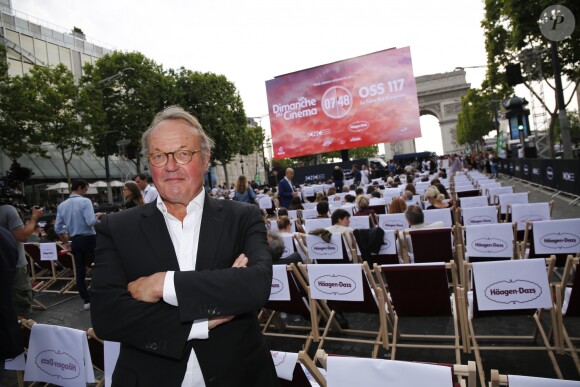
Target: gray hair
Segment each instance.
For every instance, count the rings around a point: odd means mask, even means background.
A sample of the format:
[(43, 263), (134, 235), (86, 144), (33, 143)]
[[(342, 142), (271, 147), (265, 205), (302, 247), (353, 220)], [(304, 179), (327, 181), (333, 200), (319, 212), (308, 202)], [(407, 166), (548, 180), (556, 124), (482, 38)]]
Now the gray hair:
[(143, 134), (141, 140), (141, 147), (143, 155), (147, 157), (149, 153), (149, 137), (152, 131), (162, 122), (168, 120), (180, 120), (190, 125), (197, 133), (202, 151), (205, 160), (209, 161), (211, 155), (211, 151), (214, 147), (214, 141), (206, 134), (198, 120), (192, 115), (179, 106), (170, 106), (156, 115), (149, 127)]
[(283, 240), (277, 231), (268, 231), (267, 238), (272, 256), (273, 261), (277, 261), (281, 258), (283, 254), (285, 249), (285, 245)]

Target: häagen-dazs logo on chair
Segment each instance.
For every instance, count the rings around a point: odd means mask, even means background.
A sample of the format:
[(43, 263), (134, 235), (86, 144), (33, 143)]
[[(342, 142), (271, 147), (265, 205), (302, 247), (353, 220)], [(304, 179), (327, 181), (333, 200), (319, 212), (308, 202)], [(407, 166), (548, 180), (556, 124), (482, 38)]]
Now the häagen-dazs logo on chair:
[(324, 275), (319, 277), (315, 279), (314, 283), (317, 289), (323, 293), (328, 294), (332, 294), (336, 295), (339, 294), (344, 295), (353, 292), (356, 288), (356, 284), (354, 280), (346, 276), (332, 274), (334, 275)]
[(46, 350), (39, 353), (36, 357), (35, 362), (39, 369), (40, 369), (49, 375), (55, 377), (68, 380), (77, 378), (80, 374), (80, 367), (76, 360), (70, 355), (64, 352), (52, 350)]
[(576, 246), (580, 244), (580, 236), (572, 233), (551, 233), (541, 237), (540, 242), (543, 246), (550, 248), (563, 249), (568, 249)]
[(379, 253), (386, 250), (390, 248), (392, 243), (388, 240), (384, 240), (382, 245), (381, 245)]
[(531, 214), (529, 215), (524, 215), (517, 219), (517, 222), (520, 223), (525, 223), (528, 221), (533, 222), (538, 221), (542, 221), (549, 220), (544, 217), (540, 215)]
[(403, 229), (407, 227), (402, 221), (398, 221), (394, 220), (396, 221), (386, 221), (382, 226), (386, 229)]
[(283, 290), (284, 286), (282, 282), (276, 278), (272, 278), (271, 290), (271, 294), (275, 294), (279, 293)]
[(491, 301), (503, 304), (523, 304), (536, 299), (542, 294), (542, 288), (537, 284), (531, 281), (523, 280), (510, 280), (497, 282), (490, 285), (485, 289), (485, 297)]
[(480, 216), (475, 216), (469, 219), (468, 222), (469, 225), (491, 224), (494, 223), (494, 219), (492, 217), (483, 215), (478, 215)]
[(480, 238), (472, 242), (472, 246), (474, 250), (481, 252), (490, 253), (498, 253), (503, 251), (508, 248), (508, 243), (500, 239), (496, 238)]
[(274, 364), (276, 367), (283, 363), (286, 357), (286, 353), (285, 352), (271, 351), (271, 354)]
[(332, 254), (338, 251), (338, 247), (335, 244), (331, 243), (320, 242), (312, 246), (312, 251), (319, 254), (328, 255)]

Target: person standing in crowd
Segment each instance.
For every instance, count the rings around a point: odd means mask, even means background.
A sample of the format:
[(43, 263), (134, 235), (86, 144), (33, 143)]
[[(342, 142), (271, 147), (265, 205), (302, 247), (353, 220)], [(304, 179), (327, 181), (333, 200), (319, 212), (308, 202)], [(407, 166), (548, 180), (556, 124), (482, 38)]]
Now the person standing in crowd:
[(240, 175), (238, 179), (236, 184), (235, 189), (233, 200), (246, 203), (256, 204), (256, 195), (252, 188), (248, 186), (247, 178), (243, 175)]
[(450, 175), (453, 176), (458, 172), (462, 172), (463, 166), (461, 160), (457, 154), (454, 154), (450, 156)]
[(241, 204), (230, 200), (215, 200), (205, 193), (203, 182), (208, 169), (213, 142), (203, 130), (197, 119), (175, 105), (158, 114), (142, 137), (142, 149), (148, 161), (154, 183), (159, 193), (156, 202), (105, 217), (100, 225), (91, 293), (92, 299), (92, 322), (96, 333), (101, 339), (121, 342), (121, 350), (112, 378), (113, 386), (245, 386), (266, 387), (279, 385), (273, 361), (260, 329), (257, 312), (269, 299), (272, 277), (272, 263), (263, 220), (258, 207)]
[(358, 169), (358, 167), (356, 164), (352, 166), (351, 171), (351, 175), (354, 180), (353, 182), (356, 187), (357, 187), (360, 185), (362, 176), (361, 177), (361, 173)]
[(292, 181), (294, 174), (294, 170), (291, 168), (287, 168), (285, 173), (285, 177), (281, 180), (278, 186), (278, 194), (281, 207), (287, 208), (290, 206), (292, 198), (298, 195), (294, 188)]
[(344, 173), (341, 167), (337, 165), (334, 167), (333, 176), (333, 180), (336, 190), (341, 190), (344, 183)]
[(0, 227), (0, 385), (2, 382), (5, 360), (14, 358), (21, 354), (24, 350), (20, 338), (17, 316), (14, 307), (13, 301), (11, 296), (13, 283), (16, 271), (16, 267), (19, 257), (17, 242), (12, 234), (5, 227)]
[(123, 190), (123, 197), (125, 201), (125, 205), (124, 208), (127, 209), (141, 205), (145, 204), (141, 191), (137, 183), (133, 181), (128, 181), (124, 183)]
[(0, 226), (10, 231), (17, 241), (18, 255), (18, 260), (12, 288), (12, 297), (16, 313), (20, 316), (24, 316), (31, 312), (33, 293), (28, 270), (28, 262), (25, 253), (23, 243), (27, 241), (34, 231), (39, 220), (44, 214), (43, 209), (36, 206), (31, 208), (31, 218), (25, 225), (17, 209), (13, 206), (9, 204), (4, 204), (0, 206)]
[(367, 165), (363, 164), (361, 168), (361, 184), (365, 186), (370, 183), (369, 172)]
[(135, 176), (133, 180), (139, 187), (141, 189), (143, 198), (145, 203), (149, 203), (154, 201), (157, 199), (158, 193), (156, 188), (148, 184), (148, 179), (146, 175), (142, 173)]
[(96, 233), (94, 227), (105, 213), (95, 213), (90, 199), (84, 197), (89, 189), (89, 184), (83, 179), (73, 181), (71, 188), (71, 195), (63, 202), (58, 206), (55, 229), (63, 242), (70, 244), (71, 250), (74, 256), (76, 273), (76, 283), (79, 294), (84, 302), (84, 310), (90, 310), (90, 296), (86, 286), (85, 278), (86, 276), (86, 265), (94, 259), (96, 242)]

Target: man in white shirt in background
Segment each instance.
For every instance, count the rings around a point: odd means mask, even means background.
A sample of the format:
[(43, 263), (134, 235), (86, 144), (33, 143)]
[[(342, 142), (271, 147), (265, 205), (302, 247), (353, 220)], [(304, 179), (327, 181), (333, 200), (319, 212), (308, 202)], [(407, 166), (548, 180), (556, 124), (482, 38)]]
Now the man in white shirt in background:
[(138, 174), (133, 179), (137, 184), (141, 190), (145, 203), (149, 203), (155, 201), (158, 195), (156, 188), (148, 184), (148, 179), (146, 174)]

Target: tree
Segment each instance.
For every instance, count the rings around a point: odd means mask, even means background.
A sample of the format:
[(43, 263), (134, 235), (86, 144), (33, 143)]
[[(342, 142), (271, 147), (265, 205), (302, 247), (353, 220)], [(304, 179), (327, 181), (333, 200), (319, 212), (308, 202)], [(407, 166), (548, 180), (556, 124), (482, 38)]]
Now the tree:
[(491, 131), (495, 129), (495, 120), (493, 111), (493, 107), (490, 102), (492, 98), (480, 89), (470, 89), (465, 96), (462, 97), (462, 109), (458, 116), (457, 133), (457, 140), (459, 144), (472, 144), (473, 148), (477, 148), (476, 144)]
[[(578, 111), (576, 110), (568, 112), (570, 134), (572, 141), (576, 143), (580, 141), (580, 120)], [(558, 142), (560, 134), (560, 130), (559, 123), (556, 123), (554, 130), (554, 142)]]
[[(350, 159), (356, 160), (361, 159), (372, 157), (376, 157), (378, 153), (378, 145), (373, 145), (369, 146), (361, 147), (349, 149), (349, 153)], [(324, 162), (328, 162), (334, 159), (341, 158), (340, 151), (335, 151), (331, 152), (323, 153), (321, 157)]]
[[(493, 87), (492, 91), (505, 91), (509, 89), (505, 81), (505, 66), (518, 60), (517, 53), (530, 53), (535, 49), (547, 49), (550, 43), (542, 35), (537, 22), (540, 18), (542, 11), (554, 3), (546, 0), (530, 0), (525, 2), (516, 0), (485, 0), (485, 15), (482, 25), (485, 35), (488, 68), (486, 78), (486, 85)], [(575, 90), (580, 80), (580, 47), (577, 43), (580, 39), (580, 33), (577, 27), (573, 32), (571, 37), (558, 43), (559, 49), (558, 53), (563, 75), (567, 78)], [(530, 83), (526, 81), (525, 86), (535, 95), (552, 118), (548, 129), (550, 134), (549, 139), (553, 138), (553, 132), (554, 126), (557, 121), (558, 112), (557, 108), (549, 109), (545, 101), (541, 100)], [(551, 56), (545, 52), (539, 56), (542, 73), (548, 78), (548, 74), (552, 74), (552, 63)], [(565, 0), (558, 3), (569, 8), (576, 15), (580, 14), (580, 5), (579, 1)], [(549, 87), (555, 91), (555, 87), (547, 82)], [(550, 143), (550, 151), (553, 152), (553, 147)], [(571, 99), (566, 102), (566, 106), (570, 103)]]
[(225, 166), (237, 155), (250, 150), (248, 145), (253, 141), (248, 141), (247, 122), (242, 100), (234, 84), (224, 76), (211, 73), (194, 72), (181, 67), (179, 70), (172, 72), (175, 86), (175, 101), (197, 118), (206, 132), (215, 142), (215, 148), (211, 158), (212, 162), (219, 161), (223, 166), (227, 185), (229, 183), (229, 178)]
[[(26, 92), (26, 112), (27, 116), (25, 120), (34, 135), (40, 137), (44, 143), (52, 144), (59, 152), (65, 167), (65, 172), (70, 187), (70, 180), (69, 165), (73, 155), (80, 155), (91, 146), (86, 139), (88, 134), (86, 129), (79, 120), (78, 104), (79, 96), (79, 90), (75, 82), (73, 74), (64, 65), (60, 64), (53, 68), (34, 66), (29, 73), (22, 77), (22, 86)], [(40, 152), (41, 156), (46, 156), (46, 152)]]
[(90, 136), (91, 142), (98, 156), (103, 156), (105, 147), (104, 142), (106, 138), (109, 154), (119, 154), (118, 147), (114, 144), (121, 139), (130, 139), (128, 156), (132, 156), (139, 173), (141, 172), (141, 159), (139, 155), (141, 135), (151, 122), (156, 114), (167, 105), (169, 98), (168, 79), (165, 75), (161, 66), (137, 52), (127, 53), (116, 51), (101, 58), (93, 65), (88, 64), (84, 68), (85, 75), (81, 81), (81, 106), (83, 123), (91, 127)]

